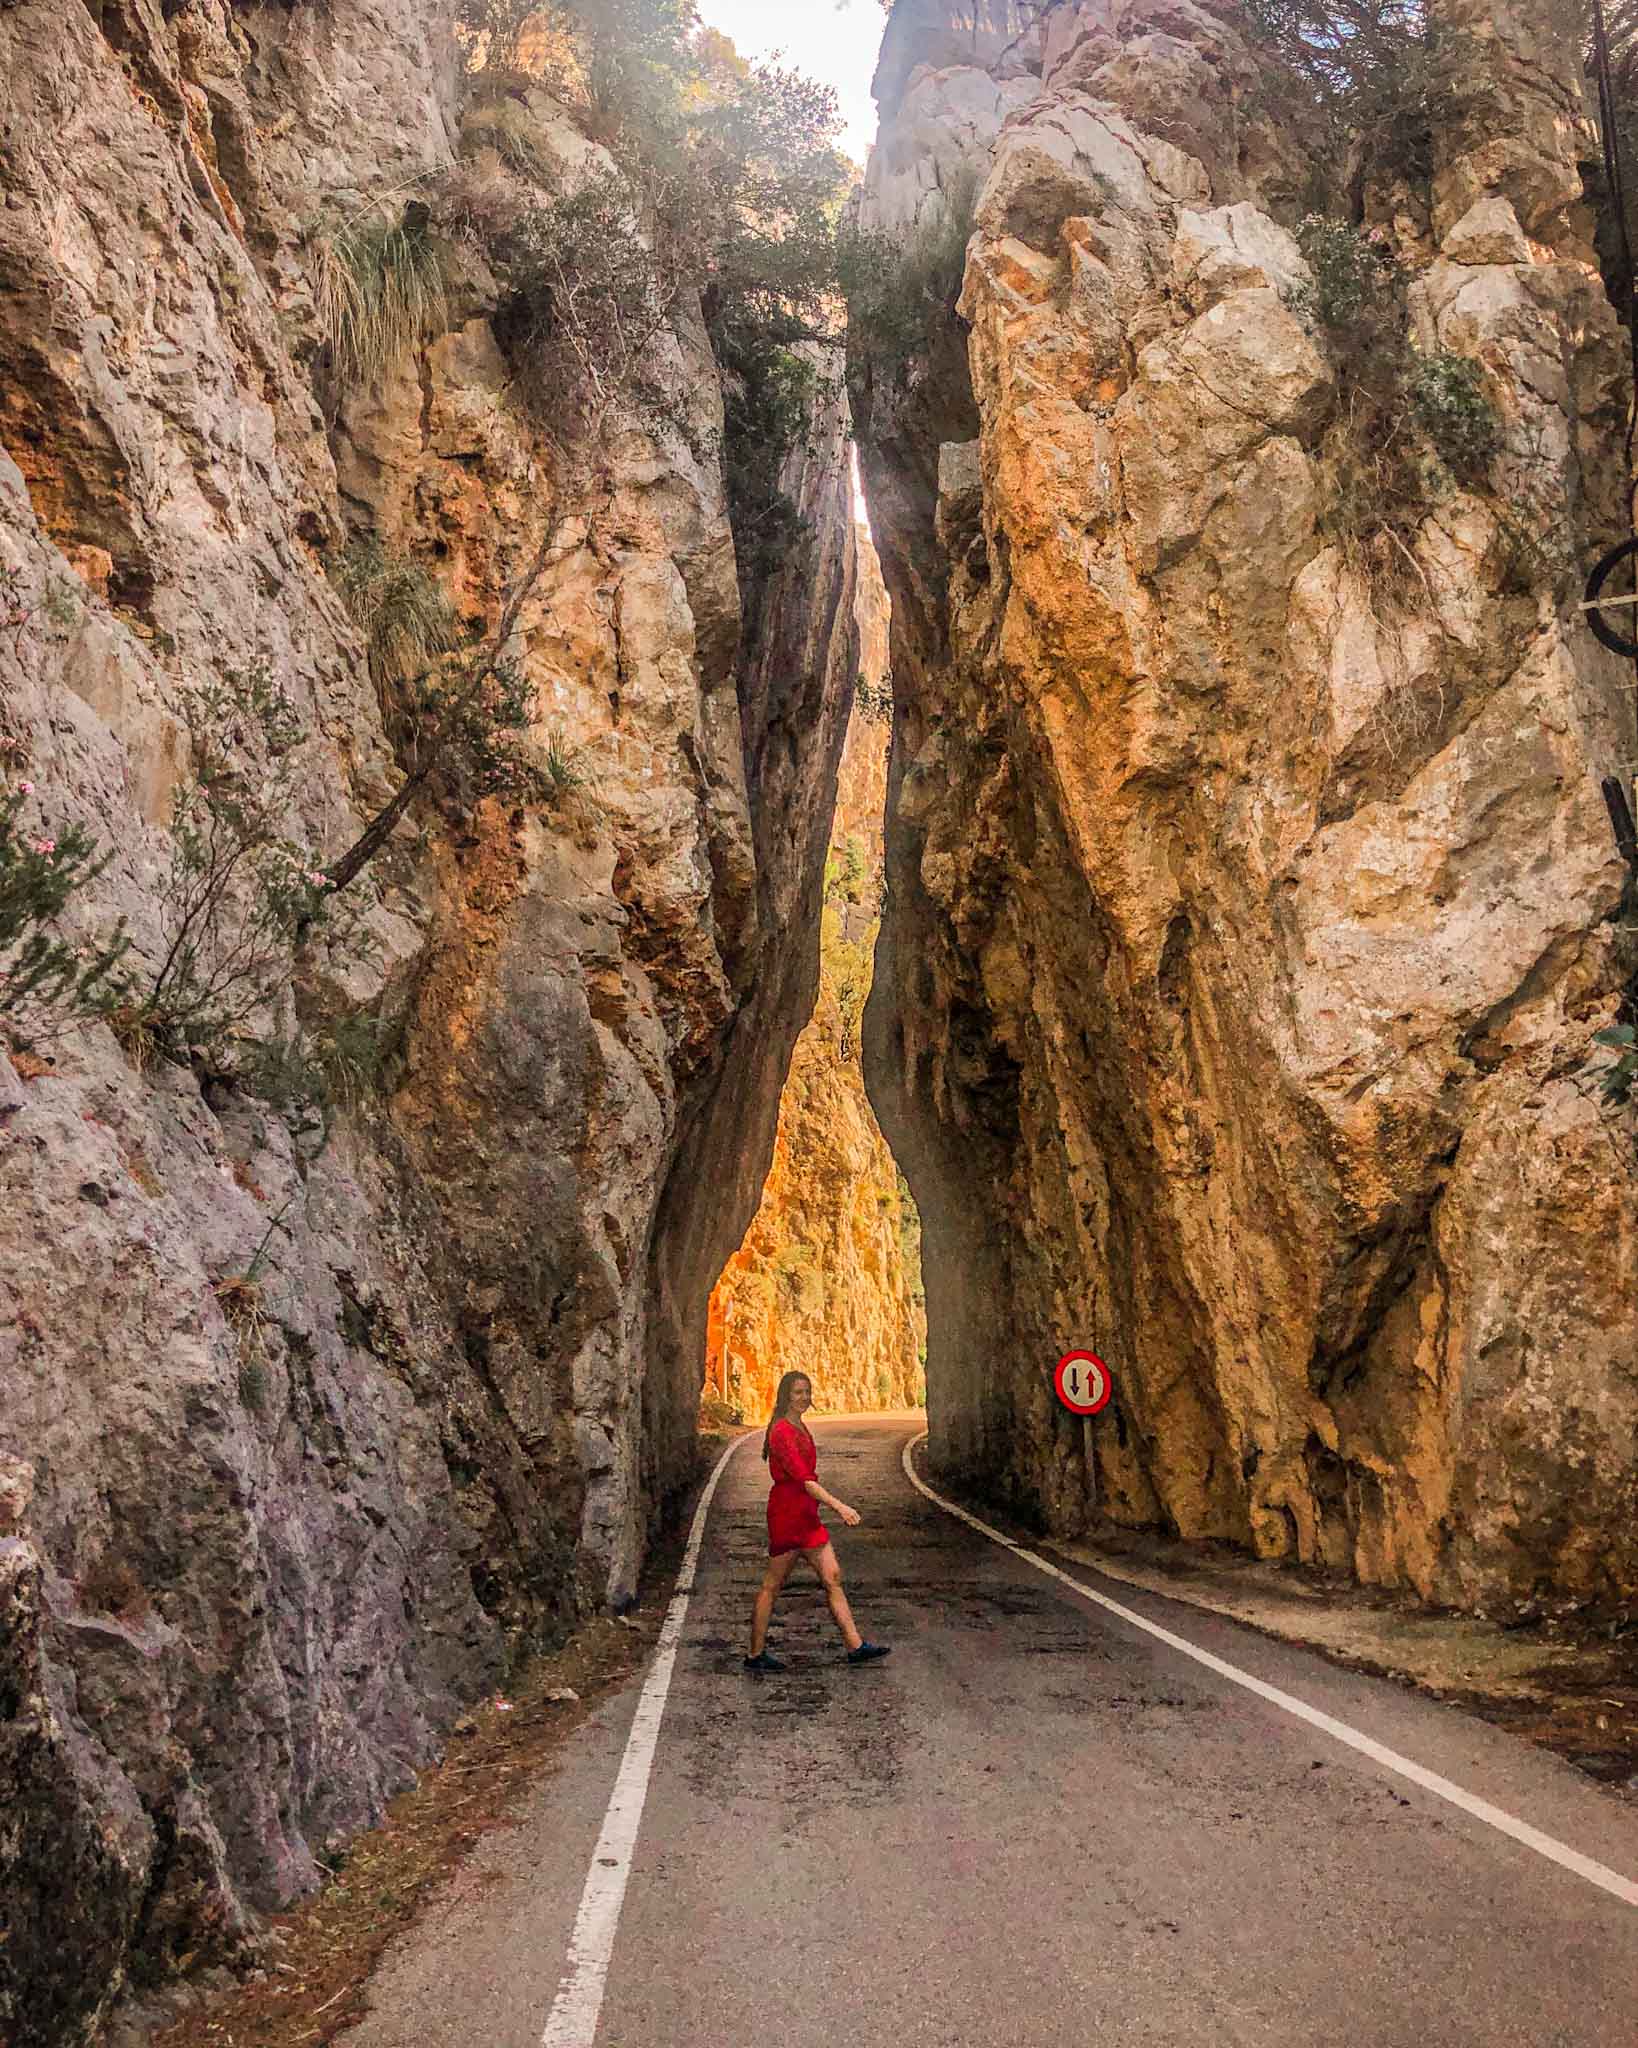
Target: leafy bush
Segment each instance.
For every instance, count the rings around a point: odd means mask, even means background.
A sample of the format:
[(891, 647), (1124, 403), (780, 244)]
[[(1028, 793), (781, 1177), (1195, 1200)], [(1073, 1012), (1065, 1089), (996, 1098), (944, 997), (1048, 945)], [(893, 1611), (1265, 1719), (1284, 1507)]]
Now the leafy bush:
[[(698, 291), (723, 379), (725, 466), (741, 574), (754, 579), (778, 563), (799, 531), (796, 513), (780, 487), (780, 473), (823, 397), (823, 378), (808, 344), (828, 334), (836, 275), (835, 215), (847, 174), (832, 141), (839, 120), (834, 94), (789, 71), (742, 63), (722, 37), (690, 33), (691, 10), (652, 0), (577, 0), (559, 12), (580, 28), (585, 105), (620, 164), (619, 172), (533, 206), (489, 232), (489, 249), (512, 294), (500, 323), (528, 384), (552, 420), (577, 410), (583, 429), (635, 394), (638, 413), (663, 423), (670, 410), (643, 378), (644, 360), (684, 289)], [(491, 196), (473, 212), (498, 213)]]
[(718, 310), (711, 329), (713, 347), (723, 378), (725, 467), (731, 524), (742, 583), (758, 583), (785, 561), (803, 533), (800, 513), (780, 483), (787, 458), (808, 430), (820, 400), (824, 380), (812, 353), (801, 352), (802, 328), (797, 321), (750, 314), (742, 307)]
[(962, 287), (978, 192), (977, 170), (963, 166), (942, 189), (939, 206), (905, 240), (883, 232), (850, 228), (840, 237), (839, 272), (848, 307), (850, 342), (888, 379), (902, 381), (912, 363), (927, 352), (939, 332), (953, 320)]
[(771, 1272), (776, 1283), (783, 1291), (792, 1310), (799, 1313), (817, 1313), (823, 1306), (825, 1281), (817, 1269), (813, 1247), (807, 1243), (789, 1242), (773, 1254)]
[(503, 238), (494, 252), (510, 291), (499, 320), (501, 331), (515, 338), (527, 390), (554, 421), (574, 413), (591, 439), (616, 404), (642, 391), (644, 359), (672, 313), (681, 277), (642, 239), (636, 196), (627, 180), (616, 171), (591, 180), (575, 192), (529, 208)]
[(854, 702), (860, 716), (868, 724), (891, 724), (893, 716), (893, 687), (891, 674), (883, 676), (879, 684), (873, 684), (861, 675), (856, 685)]
[[(285, 836), (285, 821), (298, 811), (299, 751), (307, 736), (287, 696), (264, 665), (191, 688), (183, 705), (191, 752), (191, 775), (177, 799), (171, 829), (173, 859), (158, 902), (165, 952), (146, 988), (131, 987), (108, 1014), (118, 1036), (140, 1065), (157, 1056), (185, 1064), (197, 1053), (214, 1063), (231, 1063), (234, 1041), (255, 1036), (249, 1027), (278, 1005), (289, 985), (297, 942), (323, 935), (333, 951), (359, 958), (369, 946), (359, 915), (330, 901), (328, 882), (307, 850)], [(255, 750), (261, 763), (241, 766), (230, 749)]]
[(109, 860), (77, 825), (57, 835), (22, 823), (35, 787), (25, 779), (0, 799), (0, 1016), (23, 1036), (37, 1033), (52, 1010), (67, 1018), (100, 1016), (124, 992), (120, 969), (130, 946), (122, 923), (110, 942), (86, 955), (68, 944), (52, 929), (74, 895), (102, 873)]
[(861, 904), (873, 890), (874, 879), (865, 846), (856, 834), (848, 834), (841, 842), (832, 846), (827, 857), (824, 888), (825, 901), (832, 904)]
[(327, 1147), (340, 1111), (356, 1112), (381, 1086), (387, 1057), (381, 1027), (374, 1017), (364, 1012), (346, 1012), (311, 1026), (294, 1023), (290, 1029), (248, 1047), (241, 1061), (241, 1077), (248, 1091), (281, 1112), (298, 1144), (316, 1135), (318, 1142), (311, 1155), (315, 1157)]
[(344, 386), (371, 382), (406, 352), (448, 326), (445, 257), (430, 232), (427, 207), (417, 201), (396, 220), (368, 218), (350, 220), (319, 239), (316, 291), (318, 312), (337, 377)]
[(1297, 230), (1297, 241), (1313, 275), (1313, 282), (1291, 292), (1290, 305), (1303, 317), (1335, 334), (1375, 335), (1385, 302), (1391, 302), (1396, 313), (1403, 297), (1403, 281), (1395, 264), (1376, 239), (1345, 221), (1313, 213), (1304, 219)]
[(1313, 282), (1289, 293), (1289, 304), (1315, 328), (1338, 364), (1339, 409), (1327, 442), (1329, 495), (1323, 519), (1331, 536), (1379, 572), (1401, 577), (1415, 566), (1409, 542), (1433, 504), (1456, 484), (1477, 485), (1501, 449), (1500, 424), (1476, 362), (1445, 352), (1422, 357), (1409, 344), (1406, 274), (1377, 238), (1334, 218), (1310, 215), (1299, 226), (1296, 237), (1313, 274)]
[(841, 915), (834, 904), (827, 904), (821, 916), (821, 977), (823, 989), (834, 1005), (837, 1029), (836, 1049), (839, 1059), (849, 1063), (859, 1056), (860, 1028), (873, 977), (875, 930), (859, 941), (846, 938)]
[(1463, 482), (1479, 481), (1501, 448), (1498, 416), (1485, 390), (1482, 369), (1473, 359), (1446, 352), (1416, 358), (1409, 382), (1415, 419), (1453, 475)]
[(543, 61), (554, 92), (579, 103), (602, 140), (617, 139), (626, 129), (651, 130), (669, 118), (689, 82), (696, 16), (692, 0), (543, 0), (461, 0), (457, 19), (474, 61), (486, 74), (514, 68), (523, 60), (526, 35), (534, 46), (532, 56)]
[(1601, 1092), (1606, 1101), (1623, 1106), (1631, 1102), (1638, 1085), (1638, 1030), (1631, 1024), (1620, 1024), (1598, 1032), (1593, 1042), (1616, 1052), (1616, 1058), (1599, 1071), (1598, 1077)]
[(415, 800), (435, 788), (459, 812), (468, 813), (484, 796), (550, 802), (567, 794), (566, 780), (581, 781), (558, 740), (550, 741), (543, 761), (528, 739), (533, 724), (534, 690), (520, 664), (505, 652), (528, 597), (544, 571), (559, 526), (550, 521), (529, 565), (514, 586), (488, 639), (467, 655), (446, 658), (393, 693), (388, 704), (388, 723), (405, 775), (400, 787), (320, 880), (336, 892), (346, 890), (385, 847)]
[[(1459, 116), (1458, 94), (1472, 58), (1467, 39), (1442, 28), (1431, 16), (1426, 0), (1245, 0), (1251, 32), (1280, 59), (1299, 91), (1305, 87), (1328, 203), (1357, 210), (1365, 187), (1383, 176), (1425, 185), (1433, 173), (1435, 135), (1454, 126)], [(1289, 121), (1294, 108), (1282, 101), (1281, 116)]]

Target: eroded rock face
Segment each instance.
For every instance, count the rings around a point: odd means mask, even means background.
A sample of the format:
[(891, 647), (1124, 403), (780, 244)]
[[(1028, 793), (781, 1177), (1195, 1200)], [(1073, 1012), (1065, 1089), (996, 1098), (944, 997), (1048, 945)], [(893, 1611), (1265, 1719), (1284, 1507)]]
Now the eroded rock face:
[[(119, 1987), (235, 1952), (255, 1915), (310, 1887), (322, 1848), (373, 1819), (517, 1646), (633, 1589), (650, 1521), (690, 1472), (708, 1287), (756, 1206), (784, 1066), (812, 995), (825, 832), (851, 685), (853, 545), (839, 408), (787, 474), (811, 537), (770, 592), (740, 589), (720, 467), (721, 398), (697, 308), (684, 305), (648, 367), (670, 394), (672, 426), (616, 434), (595, 486), (522, 399), (495, 325), (496, 285), (474, 257), (452, 274), (447, 328), (342, 399), (322, 372), (310, 229), (409, 185), (436, 198), (460, 122), (452, 4), (153, 8), (48, 2), (0, 12), (0, 68), (7, 80), (0, 242), (0, 564), (13, 617), (0, 646), (0, 765), (31, 782), (41, 831), (83, 822), (113, 858), (72, 912), (77, 936), (128, 918), (138, 960), (154, 966), (185, 747), (183, 685), (266, 663), (307, 728), (287, 835), (316, 864), (339, 855), (392, 791), (397, 773), (360, 639), (323, 564), (350, 534), (370, 534), (426, 565), (466, 620), (490, 624), (553, 521), (557, 540), (514, 642), (538, 701), (538, 733), (572, 758), (582, 786), (557, 806), (421, 807), (362, 883), (374, 959), (312, 966), (322, 995), (381, 1017), (397, 1050), (318, 1159), (278, 1112), (220, 1074), (133, 1065), (100, 1026), (0, 1066), (0, 1932), (0, 2032), (17, 2048), (85, 2039)], [(596, 173), (597, 148), (537, 93), (531, 111), (570, 176)], [(234, 765), (255, 776), (267, 763), (247, 732)], [(254, 1316), (226, 1284), (255, 1274)]]
[[(1410, 339), (1478, 362), (1504, 445), (1487, 478), (1430, 502), (1388, 584), (1334, 537), (1336, 464), (1349, 375), (1314, 318), (1296, 240), (1301, 138), (1259, 113), (1271, 96), (1230, 10), (1186, 0), (1092, 0), (1050, 8), (1035, 75), (997, 77), (931, 41), (928, 70), (896, 64), (863, 218), (902, 231), (926, 201), (896, 137), (927, 133), (940, 166), (983, 160), (961, 309), (969, 330), (893, 378), (855, 358), (868, 494), (891, 594), (899, 713), (888, 836), (889, 908), (866, 1042), (871, 1093), (926, 1225), (931, 1439), (938, 1464), (1070, 1530), (1098, 1513), (1336, 1567), (1482, 1609), (1626, 1601), (1638, 1580), (1634, 1132), (1609, 1124), (1590, 1079), (1627, 970), (1611, 920), (1623, 887), (1598, 781), (1634, 765), (1631, 694), (1564, 601), (1570, 577), (1518, 534), (1560, 535), (1569, 568), (1622, 528), (1618, 336), (1577, 210), (1571, 9), (1448, 9), (1479, 50), (1423, 209), (1391, 203), (1376, 223), (1410, 270)], [(1068, 1343), (1103, 1349), (1119, 1376), (1089, 1499), (1077, 1426), (1054, 1409), (1049, 1367)]]

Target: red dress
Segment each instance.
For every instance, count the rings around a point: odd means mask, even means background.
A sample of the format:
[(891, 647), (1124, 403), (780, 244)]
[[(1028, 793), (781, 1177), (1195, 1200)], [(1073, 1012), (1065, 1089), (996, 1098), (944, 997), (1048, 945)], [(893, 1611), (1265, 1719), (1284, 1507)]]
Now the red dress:
[(774, 1424), (769, 1437), (769, 1467), (773, 1483), (767, 1509), (770, 1555), (822, 1547), (831, 1540), (829, 1532), (819, 1517), (818, 1504), (805, 1490), (805, 1483), (815, 1478), (817, 1467), (816, 1445), (808, 1431), (783, 1418)]

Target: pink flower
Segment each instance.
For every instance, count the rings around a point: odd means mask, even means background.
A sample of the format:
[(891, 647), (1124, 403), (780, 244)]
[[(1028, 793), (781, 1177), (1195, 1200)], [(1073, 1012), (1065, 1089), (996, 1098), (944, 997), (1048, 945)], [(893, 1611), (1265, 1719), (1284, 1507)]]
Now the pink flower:
[(46, 856), (53, 854), (56, 850), (56, 840), (47, 838), (33, 842), (34, 849), (39, 855)]
[(322, 889), (328, 886), (328, 877), (320, 871), (310, 871), (307, 877), (309, 884), (316, 889)]
[(509, 1712), (514, 1710), (513, 1703), (497, 1696), (492, 1703), (498, 1712)]
[(36, 788), (32, 781), (24, 780), (18, 783), (17, 787), (20, 794), (24, 796), (31, 796)]

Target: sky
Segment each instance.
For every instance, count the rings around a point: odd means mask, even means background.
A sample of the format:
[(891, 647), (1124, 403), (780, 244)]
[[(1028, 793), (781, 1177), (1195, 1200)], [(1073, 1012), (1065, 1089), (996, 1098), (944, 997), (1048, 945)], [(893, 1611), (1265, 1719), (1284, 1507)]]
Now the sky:
[(743, 57), (754, 59), (780, 54), (785, 65), (836, 88), (844, 122), (839, 146), (861, 167), (876, 133), (876, 113), (869, 89), (886, 20), (879, 0), (696, 0), (701, 21), (730, 37)]

